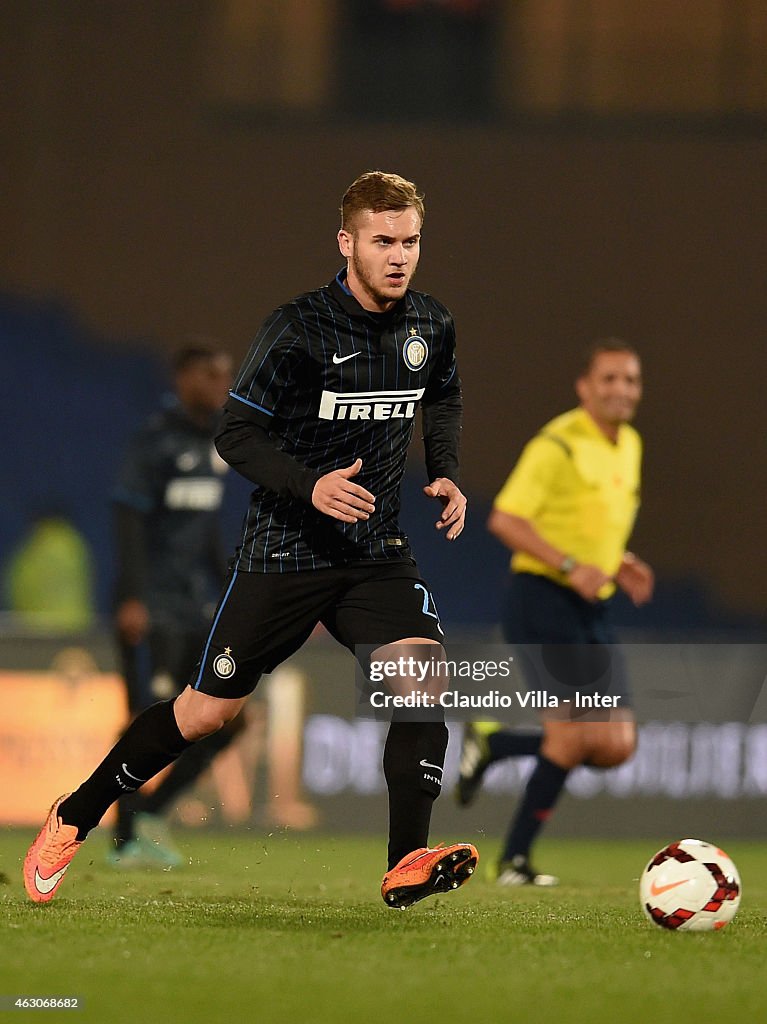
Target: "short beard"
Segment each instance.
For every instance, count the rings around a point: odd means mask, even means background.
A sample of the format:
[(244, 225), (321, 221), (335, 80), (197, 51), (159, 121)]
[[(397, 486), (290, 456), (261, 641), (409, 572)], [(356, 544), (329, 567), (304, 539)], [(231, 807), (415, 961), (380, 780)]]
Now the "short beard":
[[(391, 296), (384, 294), (377, 289), (371, 281), (363, 265), (357, 256), (356, 246), (352, 248), (351, 259), (351, 265), (357, 278), (369, 296), (377, 303), (382, 306), (389, 305), (399, 300)], [(412, 274), (408, 283), (408, 288), (413, 276)]]

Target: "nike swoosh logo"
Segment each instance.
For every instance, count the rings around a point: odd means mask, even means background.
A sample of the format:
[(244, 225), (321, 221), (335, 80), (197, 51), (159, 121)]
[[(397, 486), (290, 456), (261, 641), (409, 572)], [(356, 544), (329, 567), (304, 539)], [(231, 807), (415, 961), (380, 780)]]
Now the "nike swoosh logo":
[(443, 767), (435, 764), (430, 763), (425, 760), (421, 760), (419, 765), (430, 768), (435, 769), (441, 772), (443, 771)]
[(35, 887), (41, 894), (46, 895), (52, 891), (66, 872), (68, 868), (68, 865), (54, 873), (49, 879), (43, 879), (37, 868), (35, 872)]
[(149, 781), (146, 779), (141, 779), (131, 774), (127, 768), (127, 765), (123, 762), (122, 767), (123, 772), (135, 781), (140, 782), (144, 782)]
[(650, 891), (653, 896), (658, 896), (689, 881), (689, 879), (682, 879), (682, 880), (670, 883), (666, 885), (659, 886), (654, 882), (651, 884)]
[(354, 358), (361, 353), (355, 352), (351, 354), (343, 357), (334, 352), (332, 359), (333, 363), (337, 365), (347, 361)]

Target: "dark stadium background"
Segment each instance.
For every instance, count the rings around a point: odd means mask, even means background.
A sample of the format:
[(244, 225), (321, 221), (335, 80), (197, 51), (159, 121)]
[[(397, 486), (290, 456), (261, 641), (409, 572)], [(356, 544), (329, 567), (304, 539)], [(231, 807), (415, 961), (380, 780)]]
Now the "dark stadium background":
[[(523, 442), (540, 423), (571, 401), (570, 382), (579, 352), (595, 336), (613, 332), (630, 338), (644, 353), (647, 391), (639, 423), (647, 443), (645, 506), (634, 543), (658, 568), (662, 588), (679, 587), (679, 600), (658, 604), (658, 617), (695, 614), (702, 619), (764, 616), (764, 582), (754, 563), (763, 552), (767, 470), (763, 431), (767, 320), (765, 202), (767, 85), (762, 72), (767, 31), (757, 3), (695, 5), (694, 30), (682, 5), (610, 3), (576, 4), (316, 2), (253, 5), (239, 1), (163, 3), (42, 2), (4, 5), (0, 20), (5, 46), (0, 97), (4, 171), (0, 330), (4, 355), (4, 435), (2, 533), (4, 550), (20, 529), (26, 503), (44, 484), (46, 456), (72, 436), (67, 478), (51, 480), (96, 545), (103, 566), (104, 475), (93, 477), (92, 460), (107, 469), (119, 441), (155, 398), (158, 374), (152, 359), (193, 332), (212, 333), (241, 357), (260, 319), (279, 302), (330, 277), (339, 263), (334, 240), (339, 195), (359, 170), (395, 167), (426, 189), (428, 208), (419, 284), (448, 303), (457, 318), (466, 395), (464, 480), (475, 502), (491, 498)], [(146, 383), (115, 368), (135, 361), (139, 343), (146, 358)], [(491, 551), (466, 557), (480, 576)], [(100, 443), (91, 453), (83, 436), (89, 420)], [(478, 517), (465, 549), (481, 544)], [(449, 601), (451, 568), (438, 590)]]
[[(335, 241), (339, 198), (351, 179), (367, 168), (393, 169), (415, 180), (428, 194), (419, 285), (447, 303), (456, 316), (465, 393), (463, 482), (470, 499), (470, 522), (460, 544), (447, 548), (432, 532), (433, 509), (418, 493), (424, 476), (416, 444), (405, 489), (406, 523), (445, 620), (457, 631), (493, 637), (507, 557), (483, 529), (489, 504), (525, 441), (544, 421), (573, 403), (572, 381), (581, 351), (596, 336), (620, 335), (643, 354), (647, 393), (637, 421), (646, 443), (643, 507), (632, 544), (658, 571), (658, 597), (641, 615), (621, 604), (618, 616), (633, 638), (756, 641), (765, 635), (764, 532), (767, 483), (764, 424), (767, 128), (767, 22), (756, 1), (663, 4), (604, 0), (520, 4), (510, 0), (334, 0), (117, 2), (39, 0), (0, 9), (0, 138), (2, 145), (0, 300), (1, 393), (0, 561), (5, 561), (34, 513), (52, 504), (66, 511), (90, 543), (96, 557), (98, 610), (107, 616), (111, 582), (108, 495), (119, 450), (167, 386), (166, 356), (193, 334), (218, 338), (239, 360), (262, 318), (279, 302), (330, 279), (340, 264)], [(235, 543), (247, 486), (231, 477), (225, 531)], [(20, 656), (4, 641), (4, 668), (15, 667)]]

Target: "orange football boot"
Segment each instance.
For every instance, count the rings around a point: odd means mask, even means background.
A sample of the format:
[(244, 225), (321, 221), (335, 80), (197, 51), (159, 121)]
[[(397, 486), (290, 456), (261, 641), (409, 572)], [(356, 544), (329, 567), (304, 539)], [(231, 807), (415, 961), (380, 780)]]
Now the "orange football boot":
[(67, 793), (58, 798), (52, 806), (44, 825), (28, 851), (24, 863), (24, 882), (27, 893), (32, 900), (39, 903), (49, 902), (56, 893), (73, 858), (83, 843), (77, 841), (77, 826), (64, 824), (57, 814), (59, 806), (71, 794)]
[(397, 865), (385, 874), (381, 889), (382, 897), (388, 906), (403, 910), (428, 896), (456, 889), (466, 882), (473, 874), (479, 858), (478, 850), (470, 843), (459, 843), (447, 847), (425, 848), (418, 849), (402, 858)]

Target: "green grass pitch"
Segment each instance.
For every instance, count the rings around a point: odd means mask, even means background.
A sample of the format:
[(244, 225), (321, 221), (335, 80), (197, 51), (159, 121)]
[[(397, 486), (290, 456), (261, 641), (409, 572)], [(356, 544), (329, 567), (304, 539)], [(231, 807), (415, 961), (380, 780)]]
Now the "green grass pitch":
[[(458, 892), (424, 901), (404, 912), (388, 910), (379, 897), (383, 839), (229, 832), (181, 835), (181, 844), (190, 865), (173, 871), (119, 873), (105, 865), (106, 836), (95, 834), (78, 855), (57, 899), (45, 906), (31, 905), (24, 896), (19, 873), (31, 832), (6, 830), (1, 833), (3, 940), (0, 996), (79, 996), (83, 1009), (9, 1012), (6, 1019), (66, 1017), (76, 1024), (255, 1022), (259, 1024), (351, 1024), (390, 1019), (398, 1024), (450, 1022), (640, 1022), (763, 1021), (767, 1007), (764, 978), (767, 845), (729, 841), (724, 845), (740, 868), (745, 894), (736, 921), (721, 933), (669, 934), (646, 922), (637, 902), (637, 877), (647, 859), (672, 836), (632, 842), (546, 840), (538, 850), (541, 867), (561, 874), (559, 890), (499, 890), (486, 879), (482, 862), (476, 876)], [(478, 842), (486, 865), (497, 853), (497, 841)]]

